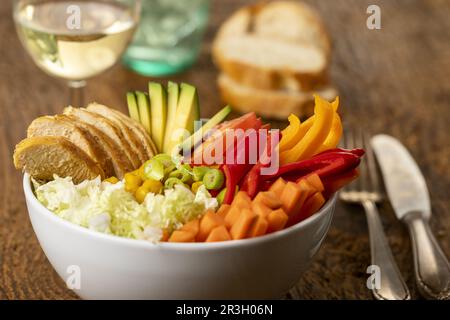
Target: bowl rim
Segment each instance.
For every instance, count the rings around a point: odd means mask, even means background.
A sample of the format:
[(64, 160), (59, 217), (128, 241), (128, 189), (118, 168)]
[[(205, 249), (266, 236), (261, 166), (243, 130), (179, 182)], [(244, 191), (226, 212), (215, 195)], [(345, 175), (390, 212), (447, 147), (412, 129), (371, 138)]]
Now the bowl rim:
[[(31, 177), (25, 172), (23, 180), (23, 187), (26, 200), (30, 202), (31, 206), (36, 208), (39, 214), (61, 226), (65, 227), (89, 237), (108, 242), (149, 249), (163, 249), (185, 250), (190, 249), (205, 250), (224, 249), (236, 247), (249, 246), (272, 241), (273, 240), (286, 237), (305, 228), (332, 210), (337, 198), (337, 193), (334, 193), (327, 201), (319, 211), (308, 218), (294, 225), (282, 230), (263, 236), (254, 238), (219, 242), (199, 243), (177, 243), (163, 242), (153, 243), (149, 241), (138, 239), (134, 239), (122, 237), (110, 234), (103, 233), (83, 227), (59, 217), (40, 203), (31, 188)], [(30, 216), (30, 208), (28, 208), (28, 213)]]

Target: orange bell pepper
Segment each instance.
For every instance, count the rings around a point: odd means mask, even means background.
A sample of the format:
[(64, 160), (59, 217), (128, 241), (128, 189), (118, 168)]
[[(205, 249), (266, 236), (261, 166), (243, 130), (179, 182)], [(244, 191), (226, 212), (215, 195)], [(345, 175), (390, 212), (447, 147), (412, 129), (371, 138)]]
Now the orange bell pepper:
[(299, 161), (313, 156), (327, 138), (330, 132), (335, 112), (331, 104), (317, 95), (315, 97), (315, 102), (314, 119), (310, 120), (311, 118), (304, 122), (303, 125), (311, 121), (312, 125), (301, 140), (291, 149), (280, 153), (280, 163), (283, 164)]

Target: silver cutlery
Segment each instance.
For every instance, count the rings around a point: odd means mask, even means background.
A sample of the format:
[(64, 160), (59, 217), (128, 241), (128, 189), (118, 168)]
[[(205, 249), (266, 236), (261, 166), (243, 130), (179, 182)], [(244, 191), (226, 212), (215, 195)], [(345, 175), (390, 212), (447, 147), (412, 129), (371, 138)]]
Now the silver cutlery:
[(350, 130), (345, 132), (344, 137), (344, 148), (351, 149), (357, 147), (366, 149), (366, 155), (363, 159), (360, 165), (360, 175), (359, 179), (343, 189), (340, 193), (340, 199), (345, 202), (359, 204), (365, 209), (369, 232), (371, 252), (371, 264), (378, 266), (381, 274), (380, 284), (379, 288), (373, 286), (372, 291), (375, 298), (381, 300), (410, 300), (410, 293), (401, 275), (393, 256), (388, 242), (385, 235), (376, 204), (382, 200), (382, 196), (374, 157), (367, 138), (361, 131)]
[(428, 222), (431, 216), (431, 208), (427, 186), (418, 166), (405, 147), (396, 139), (387, 135), (378, 135), (372, 138), (371, 143), (377, 157), (383, 175), (387, 193), (398, 219), (405, 223), (408, 227), (412, 243), (416, 281), (419, 291), (425, 298), (434, 299), (450, 299), (450, 264), (431, 231)]

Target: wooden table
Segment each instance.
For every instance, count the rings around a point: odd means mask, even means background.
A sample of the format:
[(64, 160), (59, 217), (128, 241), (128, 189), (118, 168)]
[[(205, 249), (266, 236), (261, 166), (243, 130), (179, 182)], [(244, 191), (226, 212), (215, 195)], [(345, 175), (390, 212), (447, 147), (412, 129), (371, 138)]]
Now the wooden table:
[[(450, 179), (450, 141), (448, 132), (450, 120), (450, 0), (405, 0), (401, 1), (353, 0), (310, 0), (312, 4), (322, 13), (334, 40), (332, 77), (341, 94), (344, 116), (347, 122), (362, 125), (372, 133), (385, 132), (398, 137), (411, 151), (422, 169), (430, 189), (433, 211), (432, 228), (446, 254), (450, 257), (450, 205), (449, 201)], [(46, 76), (32, 63), (17, 39), (11, 16), (10, 1), (2, 1), (0, 8), (0, 203), (0, 299), (76, 299), (76, 295), (69, 291), (53, 270), (43, 253), (32, 230), (28, 217), (21, 185), (21, 174), (15, 170), (11, 161), (14, 145), (25, 136), (26, 126), (37, 116), (60, 112), (67, 101), (67, 90), (64, 83)], [(311, 267), (297, 285), (298, 292), (291, 297), (306, 299), (371, 299), (371, 293), (366, 287), (366, 269), (370, 262), (370, 254), (365, 216), (361, 208), (339, 204), (328, 236)], [(212, 16), (201, 55), (194, 68), (172, 79), (192, 83), (199, 87), (202, 107), (202, 116), (209, 117), (222, 106), (214, 84), (217, 74), (210, 57), (210, 44), (219, 25), (231, 12), (247, 1), (216, 0), (213, 5)], [(131, 89), (144, 89), (148, 80), (117, 65), (113, 70), (89, 82), (87, 101), (93, 100), (125, 110), (125, 93)], [(396, 220), (388, 202), (383, 202), (380, 208), (385, 229), (397, 261), (414, 297), (418, 297), (414, 282), (410, 241), (405, 227)], [(368, 4), (378, 4), (382, 11), (382, 29), (371, 31), (366, 26)]]

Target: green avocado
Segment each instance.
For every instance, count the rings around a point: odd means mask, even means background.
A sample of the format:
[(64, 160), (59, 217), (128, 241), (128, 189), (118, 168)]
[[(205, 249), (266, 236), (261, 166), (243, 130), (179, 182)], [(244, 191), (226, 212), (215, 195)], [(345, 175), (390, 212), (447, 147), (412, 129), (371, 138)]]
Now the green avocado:
[(133, 93), (135, 92), (128, 92), (127, 95), (127, 101), (129, 114), (131, 118), (139, 122), (140, 122), (140, 119), (138, 106), (135, 94)]
[(184, 140), (181, 146), (180, 150), (189, 150), (196, 146), (199, 142), (200, 143), (204, 135), (208, 133), (208, 131), (225, 120), (232, 110), (230, 106), (228, 105), (222, 109), (217, 113), (209, 120), (198, 130), (192, 135), (188, 138)]
[(167, 88), (168, 95), (167, 110), (167, 117), (166, 130), (164, 140), (163, 152), (170, 153), (169, 149), (171, 140), (171, 136), (173, 132), (172, 128), (173, 128), (177, 110), (179, 98), (180, 89), (178, 84), (170, 81), (169, 80)]
[(152, 126), (152, 137), (157, 148), (161, 152), (163, 149), (164, 140), (167, 118), (167, 94), (165, 89), (160, 83), (150, 82), (149, 85), (149, 93), (151, 102), (152, 110), (151, 124)]
[(152, 135), (151, 116), (152, 118), (151, 112), (151, 108), (149, 99), (147, 94), (143, 92), (136, 91), (137, 103), (139, 111), (140, 121), (143, 126), (150, 135)]

